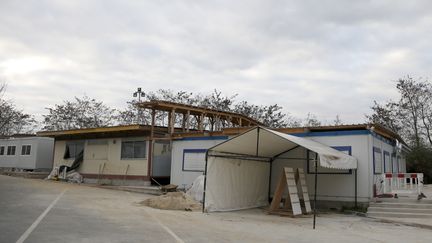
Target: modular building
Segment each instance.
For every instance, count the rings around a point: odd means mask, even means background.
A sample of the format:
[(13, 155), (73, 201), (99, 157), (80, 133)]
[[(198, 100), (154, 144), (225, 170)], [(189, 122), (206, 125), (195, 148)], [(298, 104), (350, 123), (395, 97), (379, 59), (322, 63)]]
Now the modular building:
[[(161, 184), (175, 184), (182, 188), (189, 188), (197, 177), (204, 174), (206, 169), (206, 157), (208, 149), (235, 137), (250, 129), (245, 127), (225, 128), (219, 131), (187, 131), (181, 128), (173, 128), (139, 125), (120, 126), (60, 131), (39, 132), (40, 136), (54, 137), (55, 141), (53, 163), (54, 167), (77, 165), (76, 171), (83, 175), (85, 181), (112, 184), (145, 185), (155, 181)], [(313, 186), (316, 173), (320, 181), (317, 186), (317, 199), (330, 205), (336, 202), (349, 204), (353, 202), (368, 203), (375, 195), (384, 194), (383, 176), (389, 174), (406, 174), (406, 163), (404, 154), (407, 149), (402, 140), (396, 133), (377, 125), (359, 124), (361, 125), (350, 125), (275, 129), (275, 131), (315, 141), (331, 149), (337, 150), (353, 157), (357, 160), (356, 168), (337, 169), (320, 166), (314, 167), (313, 158), (313, 151), (297, 148), (290, 150), (288, 154), (271, 159), (271, 171), (268, 182), (268, 192), (269, 196), (273, 195), (283, 167), (302, 168), (305, 174), (309, 193), (315, 192)], [(277, 146), (277, 144), (270, 144), (269, 146)], [(241, 149), (242, 144), (236, 145)]]
[[(407, 149), (402, 140), (396, 133), (377, 125), (360, 124), (362, 125), (351, 125), (276, 129), (276, 131), (312, 140), (354, 157), (358, 162), (357, 169), (335, 169), (318, 166), (317, 171), (319, 178), (317, 197), (320, 202), (327, 202), (331, 205), (335, 202), (352, 202), (356, 200), (361, 203), (367, 203), (375, 196), (382, 193), (382, 175), (386, 173), (397, 174), (406, 173), (406, 163), (404, 153)], [(172, 183), (177, 184), (182, 187), (190, 187), (194, 179), (205, 172), (205, 155), (208, 149), (219, 143), (236, 136), (248, 129), (225, 129), (221, 136), (185, 137), (173, 140), (171, 175)], [(280, 156), (272, 161), (270, 185), (270, 191), (269, 195), (273, 195), (283, 167), (303, 168), (306, 175), (309, 192), (313, 192), (315, 169), (313, 162), (313, 154), (299, 147), (290, 151), (289, 155)]]
[(197, 137), (184, 137), (173, 140), (172, 145), (171, 168), (171, 183), (185, 189), (189, 188), (195, 179), (199, 176), (203, 174), (205, 167), (205, 158), (207, 149), (216, 145), (228, 139), (228, 136), (199, 136)]
[(160, 183), (169, 182), (171, 159), (171, 154), (170, 141), (164, 138), (166, 129), (162, 133), (161, 128), (155, 127), (153, 132), (154, 137), (150, 137), (151, 129), (149, 126), (137, 125), (129, 125), (127, 126), (121, 126), (81, 129), (62, 131), (39, 132), (39, 136), (46, 136), (53, 137), (55, 140), (53, 163), (54, 167), (67, 166), (71, 167), (75, 162), (77, 171), (81, 174), (86, 182), (108, 184), (149, 185), (152, 178)]
[(54, 139), (43, 137), (30, 136), (26, 137), (11, 137), (0, 139), (0, 168), (32, 170), (42, 170), (40, 171), (50, 170), (52, 166), (53, 151)]

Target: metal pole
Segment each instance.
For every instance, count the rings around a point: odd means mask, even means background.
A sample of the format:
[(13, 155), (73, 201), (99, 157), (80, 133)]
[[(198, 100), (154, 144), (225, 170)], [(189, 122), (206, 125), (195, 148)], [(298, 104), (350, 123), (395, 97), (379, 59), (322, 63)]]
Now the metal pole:
[(270, 169), (269, 174), (269, 180), (268, 184), (269, 182), (268, 189), (268, 199), (270, 202), (271, 191), (271, 187), (272, 171), (272, 167), (273, 159), (270, 159), (270, 163), (269, 167), (270, 167), (269, 171)]
[(205, 156), (205, 164), (204, 179), (204, 183), (203, 198), (203, 202), (202, 211), (204, 214), (205, 210), (205, 200), (206, 192), (207, 176), (207, 169), (208, 155), (208, 151), (207, 149)]
[(256, 156), (260, 155), (259, 154), (259, 147), (260, 133), (260, 127), (258, 127), (257, 130), (257, 136), (256, 151)]
[(319, 154), (316, 154), (315, 159), (315, 177), (314, 194), (314, 208), (313, 225), (313, 229), (315, 229), (316, 223), (316, 212), (317, 196), (317, 177), (318, 179), (317, 174), (318, 176), (317, 169), (317, 155)]

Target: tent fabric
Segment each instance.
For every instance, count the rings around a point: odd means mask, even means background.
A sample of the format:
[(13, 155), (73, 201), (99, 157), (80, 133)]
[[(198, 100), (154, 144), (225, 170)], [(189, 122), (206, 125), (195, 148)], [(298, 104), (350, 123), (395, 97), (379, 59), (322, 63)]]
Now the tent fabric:
[(209, 149), (209, 153), (210, 155), (215, 152), (236, 154), (259, 157), (259, 156), (272, 158), (298, 146), (300, 146), (317, 153), (319, 156), (319, 162), (322, 167), (337, 169), (357, 169), (357, 159), (349, 155), (343, 153), (328, 146), (312, 140), (278, 132), (262, 127), (256, 127), (238, 136), (224, 142)]
[(205, 193), (205, 207), (208, 212), (221, 211), (228, 211), (252, 208), (268, 205), (268, 197), (269, 181), (268, 177), (270, 170), (270, 164), (267, 162), (225, 158), (215, 157), (208, 157), (207, 164), (207, 179)]

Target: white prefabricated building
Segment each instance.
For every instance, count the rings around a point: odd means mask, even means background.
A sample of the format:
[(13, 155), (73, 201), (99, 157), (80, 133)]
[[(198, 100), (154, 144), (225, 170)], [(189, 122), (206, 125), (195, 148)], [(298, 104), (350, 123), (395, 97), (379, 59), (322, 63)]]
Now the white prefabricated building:
[(13, 168), (29, 170), (50, 170), (52, 167), (53, 152), (54, 144), (54, 139), (50, 138), (30, 136), (32, 137), (13, 137), (2, 139), (0, 139), (0, 168)]
[(171, 161), (171, 172), (170, 183), (177, 185), (181, 188), (189, 188), (198, 176), (203, 175), (205, 168), (205, 157), (207, 149), (227, 140), (229, 136), (206, 136), (202, 137), (187, 137), (173, 140), (171, 154), (172, 152)]

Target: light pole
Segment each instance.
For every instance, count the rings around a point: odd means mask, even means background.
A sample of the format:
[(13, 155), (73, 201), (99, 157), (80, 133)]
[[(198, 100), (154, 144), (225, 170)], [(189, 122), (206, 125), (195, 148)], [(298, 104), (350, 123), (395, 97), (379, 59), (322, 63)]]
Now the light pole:
[[(138, 97), (138, 104), (141, 103), (141, 97), (144, 97), (145, 95), (145, 94), (140, 87), (138, 87), (136, 92), (133, 93), (133, 97)], [(138, 112), (138, 118), (137, 120), (140, 125), (142, 121), (141, 107), (140, 109), (139, 105), (137, 106)]]

